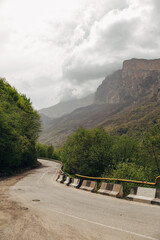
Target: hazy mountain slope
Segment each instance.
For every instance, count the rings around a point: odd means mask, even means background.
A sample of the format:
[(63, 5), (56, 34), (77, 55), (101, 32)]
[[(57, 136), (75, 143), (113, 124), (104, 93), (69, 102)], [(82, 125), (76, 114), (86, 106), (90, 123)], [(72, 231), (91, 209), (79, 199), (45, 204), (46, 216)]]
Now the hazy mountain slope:
[(40, 137), (40, 141), (43, 143), (51, 143), (57, 146), (63, 143), (68, 135), (72, 133), (81, 125), (84, 127), (89, 128), (100, 126), (104, 126), (106, 130), (117, 132), (120, 134), (126, 133), (133, 134), (144, 129), (147, 126), (158, 120), (160, 116), (160, 59), (153, 60), (135, 59), (124, 61), (122, 70), (118, 70), (106, 78), (98, 88), (95, 96), (95, 100), (94, 104), (86, 107), (80, 108), (67, 115), (64, 116), (56, 120), (52, 121), (50, 127), (43, 131)]
[(45, 115), (45, 114), (42, 113), (40, 114), (42, 123), (42, 128), (45, 128), (50, 125), (48, 124), (52, 124), (50, 123), (52, 122), (50, 118)]
[(155, 97), (153, 97), (153, 98), (145, 100), (140, 101), (142, 102), (135, 103), (125, 109), (110, 119), (106, 120), (107, 121), (101, 125), (107, 130), (107, 131), (120, 134), (120, 135), (126, 133), (130, 135), (138, 135), (143, 134), (143, 132), (149, 128), (151, 128), (155, 123), (160, 122), (160, 99)]
[(66, 140), (67, 136), (74, 132), (79, 126), (84, 126), (82, 127), (90, 128), (102, 125), (108, 118), (120, 112), (127, 105), (123, 104), (103, 104), (101, 105), (92, 105), (82, 108), (80, 108), (76, 110), (69, 114), (57, 119), (53, 120), (51, 126), (43, 131), (40, 137), (39, 141), (47, 144), (51, 143), (55, 146), (59, 146), (61, 144)]
[(40, 115), (41, 114), (45, 114), (48, 117), (52, 119), (58, 118), (62, 116), (70, 113), (76, 109), (78, 108), (87, 106), (93, 104), (94, 100), (94, 94), (92, 94), (84, 98), (80, 99), (76, 99), (64, 102), (61, 102), (55, 105), (48, 108), (46, 108), (39, 110)]
[(90, 128), (100, 126), (104, 127), (108, 131), (113, 133), (124, 134), (126, 133), (130, 135), (139, 135), (147, 128), (152, 126), (155, 122), (160, 121), (160, 100), (155, 98), (151, 98), (153, 99), (142, 100), (142, 102), (134, 103), (132, 105), (122, 104), (113, 104), (93, 105), (83, 108), (79, 109), (64, 117), (59, 118), (53, 122), (51, 127), (43, 131), (40, 138), (40, 142), (48, 144), (51, 143), (55, 146), (59, 146), (65, 141), (67, 137), (75, 131), (77, 127), (82, 126), (86, 128)]

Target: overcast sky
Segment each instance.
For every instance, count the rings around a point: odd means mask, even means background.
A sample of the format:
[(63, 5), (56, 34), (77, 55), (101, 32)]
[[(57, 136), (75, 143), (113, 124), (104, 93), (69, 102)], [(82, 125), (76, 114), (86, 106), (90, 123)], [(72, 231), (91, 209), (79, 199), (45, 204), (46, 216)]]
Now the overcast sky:
[(133, 58), (145, 58), (149, 59), (160, 58), (160, 0), (13, 0), (0, 0), (0, 77), (5, 77), (10, 84), (16, 88), (19, 92), (24, 93), (30, 98), (34, 107), (38, 109), (56, 104), (57, 102), (77, 97), (82, 97), (94, 91), (104, 78), (105, 76), (122, 67), (123, 60)]

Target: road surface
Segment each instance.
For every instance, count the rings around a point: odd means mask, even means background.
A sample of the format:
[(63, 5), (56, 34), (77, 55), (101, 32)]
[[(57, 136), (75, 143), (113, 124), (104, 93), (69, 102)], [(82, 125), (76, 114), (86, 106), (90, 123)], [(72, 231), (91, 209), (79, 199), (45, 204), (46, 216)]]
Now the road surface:
[[(36, 230), (36, 223), (35, 226), (35, 233), (33, 228), (25, 237), (21, 232), (21, 239), (34, 239), (49, 239), (82, 240), (90, 240), (88, 239), (97, 240), (143, 240), (147, 239), (152, 240), (160, 240), (160, 207), (141, 203), (137, 203), (111, 197), (88, 192), (68, 187), (55, 181), (56, 175), (59, 168), (59, 164), (54, 162), (44, 160), (40, 160), (44, 167), (33, 171), (15, 184), (10, 190), (10, 194), (13, 200), (21, 203), (32, 212), (37, 215), (37, 219), (41, 224), (41, 228)], [(40, 229), (42, 229), (45, 228), (45, 232), (40, 236)], [(27, 227), (27, 223), (25, 227), (23, 224), (24, 232)]]

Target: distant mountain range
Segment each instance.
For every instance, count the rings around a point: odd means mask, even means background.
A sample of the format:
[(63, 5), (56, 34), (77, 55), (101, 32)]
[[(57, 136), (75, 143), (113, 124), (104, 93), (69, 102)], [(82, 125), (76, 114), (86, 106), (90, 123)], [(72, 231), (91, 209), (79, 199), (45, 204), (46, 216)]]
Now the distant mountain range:
[(61, 102), (53, 106), (39, 110), (39, 112), (43, 117), (44, 115), (50, 119), (53, 119), (58, 118), (65, 115), (70, 113), (76, 109), (82, 107), (86, 107), (84, 106), (90, 105), (94, 103), (94, 99), (95, 95), (93, 94), (88, 95), (88, 96), (81, 99), (75, 99), (64, 102)]
[[(151, 60), (139, 59), (132, 59), (124, 61), (122, 69), (115, 72), (111, 75), (106, 77), (102, 83), (98, 88), (94, 97), (93, 95), (89, 97), (89, 101), (82, 99), (81, 104), (75, 104), (71, 101), (64, 103), (60, 103), (47, 109), (40, 110), (40, 113), (52, 118), (54, 120), (45, 120), (45, 128), (41, 134), (39, 141), (47, 144), (51, 143), (56, 147), (61, 145), (71, 133), (72, 133), (80, 126), (91, 128), (99, 126), (103, 126), (106, 130), (122, 134), (128, 133), (133, 134), (160, 120), (160, 59)], [(54, 119), (56, 117), (60, 118)]]

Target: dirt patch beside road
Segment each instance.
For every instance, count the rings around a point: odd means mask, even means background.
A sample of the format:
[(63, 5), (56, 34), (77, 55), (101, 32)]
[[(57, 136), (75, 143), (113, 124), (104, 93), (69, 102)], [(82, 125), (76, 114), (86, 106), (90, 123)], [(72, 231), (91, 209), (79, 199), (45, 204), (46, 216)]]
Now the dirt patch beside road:
[(32, 210), (18, 202), (12, 201), (9, 195), (9, 191), (10, 187), (14, 185), (18, 181), (25, 176), (29, 174), (35, 170), (32, 170), (22, 174), (16, 176), (1, 180), (0, 183), (0, 240), (11, 240), (9, 239), (16, 240), (34, 240), (38, 239), (38, 240), (42, 239), (47, 240), (53, 239), (53, 232), (47, 224), (46, 221), (44, 223), (44, 217), (43, 215), (43, 219), (40, 214), (38, 214)]

